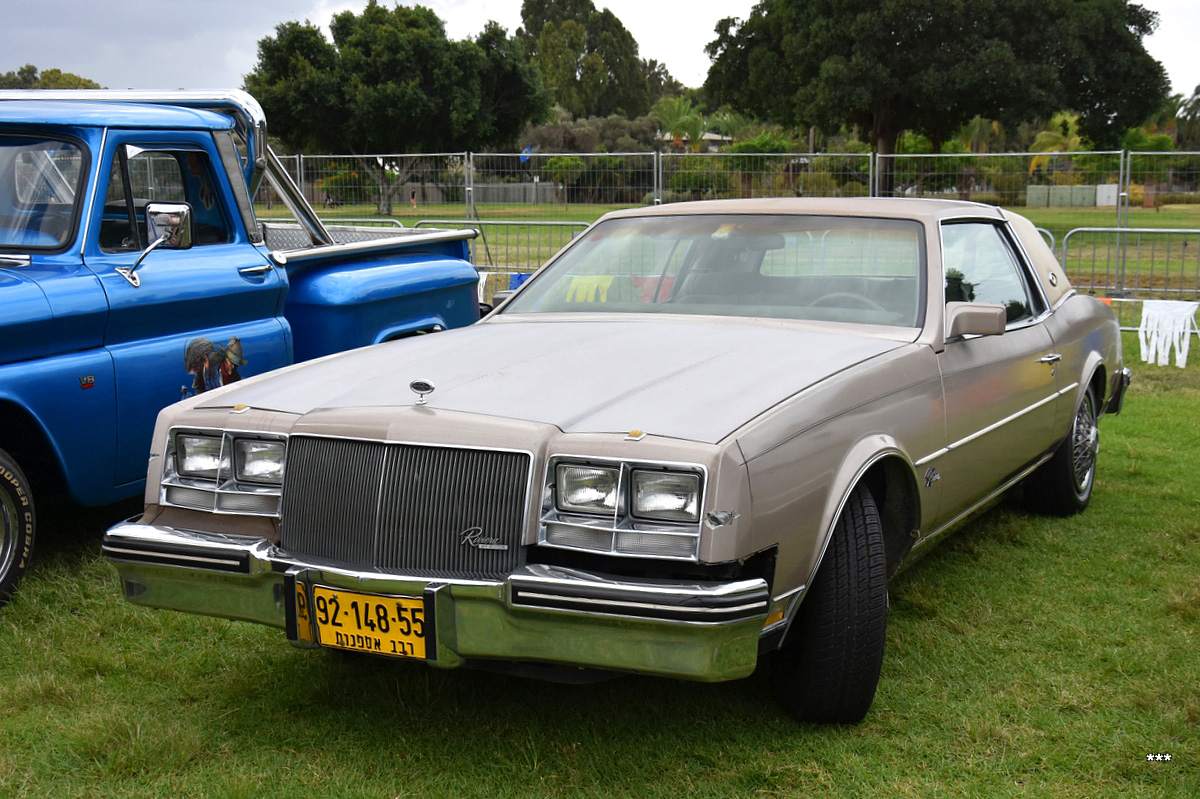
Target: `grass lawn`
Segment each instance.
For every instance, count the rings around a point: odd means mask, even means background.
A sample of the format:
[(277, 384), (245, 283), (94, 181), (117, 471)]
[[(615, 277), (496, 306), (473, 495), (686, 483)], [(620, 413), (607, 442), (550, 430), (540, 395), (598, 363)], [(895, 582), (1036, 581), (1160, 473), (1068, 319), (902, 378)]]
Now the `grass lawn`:
[(1132, 336), (1125, 342), (1135, 376), (1123, 415), (1104, 419), (1098, 481), (1090, 510), (1066, 520), (1030, 516), (1015, 496), (961, 530), (893, 582), (886, 656), (879, 693), (865, 722), (852, 728), (799, 727), (774, 706), (764, 668), (748, 679), (714, 686), (632, 676), (590, 686), (554, 685), (471, 671), (450, 671), (290, 648), (281, 632), (259, 626), (134, 607), (119, 598), (115, 573), (99, 556), (99, 532), (137, 506), (84, 510), (45, 506), (38, 559), (14, 601), (0, 612), (0, 798), (65, 797), (556, 797), (1067, 797), (1197, 796), (1200, 772), (1200, 358), (1184, 369), (1140, 364)]

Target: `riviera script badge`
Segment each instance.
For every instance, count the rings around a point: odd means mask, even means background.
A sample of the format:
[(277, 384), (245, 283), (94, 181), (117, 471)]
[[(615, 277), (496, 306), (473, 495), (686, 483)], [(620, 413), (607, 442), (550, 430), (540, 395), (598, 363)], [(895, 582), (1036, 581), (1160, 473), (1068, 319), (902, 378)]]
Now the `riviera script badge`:
[(498, 536), (486, 535), (481, 527), (473, 527), (463, 531), (460, 535), (460, 544), (473, 547), (482, 550), (498, 550), (502, 551), (508, 549), (508, 545), (503, 543)]

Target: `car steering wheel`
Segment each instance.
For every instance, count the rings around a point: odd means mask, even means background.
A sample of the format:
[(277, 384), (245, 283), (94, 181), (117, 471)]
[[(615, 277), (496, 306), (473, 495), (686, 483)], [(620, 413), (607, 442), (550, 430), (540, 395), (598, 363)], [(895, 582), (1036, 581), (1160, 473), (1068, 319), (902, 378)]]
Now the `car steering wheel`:
[(838, 291), (823, 295), (809, 304), (813, 307), (830, 307), (857, 308), (885, 312), (886, 309), (868, 297), (844, 291)]

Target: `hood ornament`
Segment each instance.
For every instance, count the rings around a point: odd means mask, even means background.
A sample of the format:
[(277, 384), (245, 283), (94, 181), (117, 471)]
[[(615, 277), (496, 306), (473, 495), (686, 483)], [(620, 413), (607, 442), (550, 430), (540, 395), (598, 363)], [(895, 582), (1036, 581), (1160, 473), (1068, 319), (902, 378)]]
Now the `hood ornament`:
[(434, 391), (436, 387), (431, 381), (418, 379), (410, 382), (409, 387), (418, 397), (416, 405), (426, 405), (426, 396)]

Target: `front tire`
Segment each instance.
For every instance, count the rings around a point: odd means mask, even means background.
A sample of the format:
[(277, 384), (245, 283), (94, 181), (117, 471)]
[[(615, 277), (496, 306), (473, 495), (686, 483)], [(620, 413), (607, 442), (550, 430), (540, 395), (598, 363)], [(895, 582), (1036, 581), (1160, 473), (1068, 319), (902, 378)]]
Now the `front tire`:
[(776, 653), (772, 678), (777, 698), (787, 711), (802, 722), (850, 724), (861, 721), (872, 703), (880, 675), (885, 645), (888, 597), (885, 555), (878, 509), (870, 492), (861, 483), (850, 495), (835, 526), (829, 546), (782, 650)]
[(1025, 494), (1028, 505), (1036, 512), (1058, 516), (1069, 516), (1080, 512), (1088, 506), (1094, 485), (1099, 440), (1097, 406), (1094, 390), (1088, 387), (1076, 410), (1071, 429), (1050, 460), (1026, 479)]
[(27, 480), (16, 462), (4, 450), (0, 450), (0, 606), (8, 601), (25, 572), (32, 552), (36, 527), (33, 497)]

